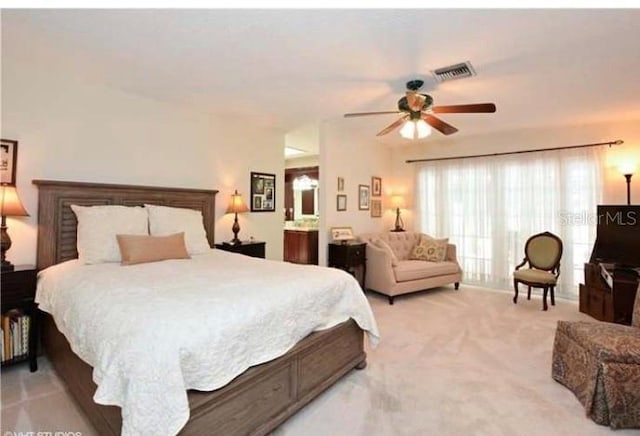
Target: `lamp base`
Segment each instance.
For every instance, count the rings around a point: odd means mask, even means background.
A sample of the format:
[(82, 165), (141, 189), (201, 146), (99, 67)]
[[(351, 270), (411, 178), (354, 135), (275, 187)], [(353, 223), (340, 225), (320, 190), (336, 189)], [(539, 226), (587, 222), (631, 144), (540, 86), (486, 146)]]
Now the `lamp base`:
[(238, 245), (242, 244), (242, 241), (236, 237), (237, 238), (232, 239), (229, 243), (233, 245)]

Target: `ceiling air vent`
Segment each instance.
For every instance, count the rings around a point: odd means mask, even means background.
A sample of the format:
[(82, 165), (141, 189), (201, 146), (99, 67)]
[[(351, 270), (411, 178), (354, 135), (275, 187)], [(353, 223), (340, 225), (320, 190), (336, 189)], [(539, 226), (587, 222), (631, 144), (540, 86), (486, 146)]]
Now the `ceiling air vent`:
[(445, 67), (434, 70), (432, 72), (437, 82), (442, 82), (464, 78), (469, 77), (476, 75), (475, 71), (469, 61), (457, 64), (450, 66)]

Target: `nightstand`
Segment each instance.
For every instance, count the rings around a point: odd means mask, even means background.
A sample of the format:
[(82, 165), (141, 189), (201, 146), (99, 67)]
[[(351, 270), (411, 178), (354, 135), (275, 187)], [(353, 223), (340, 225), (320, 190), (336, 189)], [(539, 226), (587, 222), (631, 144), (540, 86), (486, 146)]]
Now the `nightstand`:
[(215, 244), (215, 248), (231, 252), (238, 253), (252, 257), (261, 258), (265, 259), (265, 251), (266, 243), (259, 241), (243, 241), (239, 244), (233, 244), (226, 242), (219, 244)]
[[(12, 309), (20, 309), (29, 318), (28, 337), (28, 350), (26, 354), (3, 361), (1, 366), (4, 366), (23, 361), (29, 360), (31, 372), (36, 372), (37, 368), (38, 325), (37, 306), (34, 301), (37, 277), (37, 271), (34, 266), (26, 265), (17, 265), (13, 271), (1, 271), (1, 284), (2, 291), (1, 308), (2, 315)], [(7, 327), (4, 325), (3, 330)]]
[(358, 242), (351, 242), (349, 243), (329, 243), (329, 247), (328, 266), (342, 269), (354, 275), (355, 276), (354, 268), (362, 268), (362, 279), (360, 283), (363, 290), (365, 289), (366, 265), (366, 243)]

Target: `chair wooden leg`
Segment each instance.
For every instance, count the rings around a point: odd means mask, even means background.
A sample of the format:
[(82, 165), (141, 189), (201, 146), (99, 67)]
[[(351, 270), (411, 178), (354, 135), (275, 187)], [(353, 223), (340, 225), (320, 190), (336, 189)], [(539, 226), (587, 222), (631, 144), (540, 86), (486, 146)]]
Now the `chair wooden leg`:
[(550, 289), (550, 297), (551, 305), (555, 306), (555, 295), (554, 289), (555, 291), (555, 286), (551, 286)]
[(549, 310), (548, 309), (547, 302), (547, 298), (548, 288), (546, 285), (543, 289), (543, 311)]
[(531, 286), (528, 286), (528, 289), (527, 300), (530, 300), (531, 298)]
[(457, 290), (459, 289), (460, 284), (459, 282), (455, 282), (454, 285), (454, 289)]
[(389, 305), (393, 305), (394, 303), (394, 297), (392, 296), (390, 296), (388, 297)]
[(518, 292), (518, 283), (516, 279), (514, 279), (514, 286), (515, 294), (513, 298), (513, 303), (516, 304), (517, 304)]

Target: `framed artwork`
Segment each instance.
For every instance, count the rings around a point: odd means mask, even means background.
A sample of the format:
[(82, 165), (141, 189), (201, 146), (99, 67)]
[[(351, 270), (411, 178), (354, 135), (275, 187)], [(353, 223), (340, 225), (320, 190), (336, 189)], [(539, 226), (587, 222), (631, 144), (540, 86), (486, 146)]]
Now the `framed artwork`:
[(262, 173), (256, 172), (250, 172), (251, 182), (251, 212), (271, 212), (275, 211), (275, 207), (276, 199), (275, 195), (276, 189), (276, 178), (275, 174)]
[(16, 182), (17, 152), (18, 142), (13, 140), (1, 139), (0, 142), (0, 183), (15, 186)]
[(337, 207), (337, 211), (346, 211), (347, 209), (347, 195), (345, 194), (338, 194), (337, 197), (337, 201), (336, 205)]
[(343, 192), (344, 190), (344, 178), (342, 177), (338, 177), (337, 180), (337, 191), (339, 192)]
[(369, 185), (358, 185), (358, 210), (369, 210), (370, 206), (370, 189)]
[(342, 241), (346, 242), (346, 241), (355, 239), (353, 232), (351, 227), (331, 227), (331, 236), (333, 241)]
[(379, 177), (372, 177), (371, 180), (371, 196), (374, 197), (380, 197), (382, 194), (382, 179)]
[(380, 199), (371, 199), (371, 217), (381, 217), (382, 215), (382, 203)]

